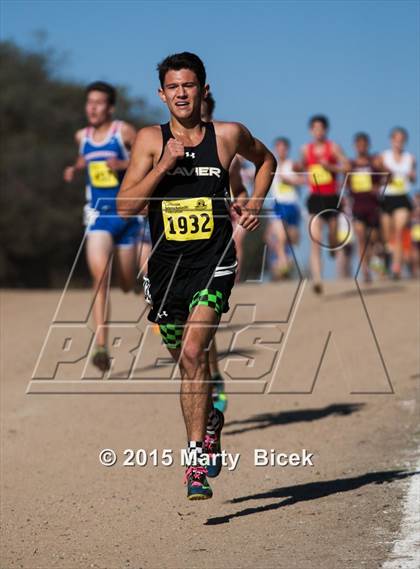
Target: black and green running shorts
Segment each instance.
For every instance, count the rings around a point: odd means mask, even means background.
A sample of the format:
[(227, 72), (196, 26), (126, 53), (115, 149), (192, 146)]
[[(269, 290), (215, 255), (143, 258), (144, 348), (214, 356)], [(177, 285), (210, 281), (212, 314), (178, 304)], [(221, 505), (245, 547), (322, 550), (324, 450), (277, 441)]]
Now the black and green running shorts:
[(202, 305), (212, 307), (219, 316), (229, 310), (229, 298), (234, 285), (237, 263), (226, 266), (191, 268), (169, 265), (159, 262), (151, 257), (148, 264), (148, 278), (150, 282), (150, 295), (152, 303), (152, 307), (148, 315), (149, 320), (160, 325), (161, 334), (165, 343), (172, 347), (179, 346), (181, 338), (177, 337), (182, 333), (179, 327), (187, 321), (189, 314), (194, 307)]

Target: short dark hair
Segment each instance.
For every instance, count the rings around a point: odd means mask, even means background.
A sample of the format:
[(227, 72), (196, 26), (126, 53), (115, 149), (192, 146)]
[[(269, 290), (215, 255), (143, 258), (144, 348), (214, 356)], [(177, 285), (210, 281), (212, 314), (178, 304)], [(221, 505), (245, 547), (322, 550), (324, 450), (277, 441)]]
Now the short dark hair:
[(117, 96), (116, 89), (111, 85), (105, 82), (99, 81), (95, 81), (87, 86), (85, 92), (86, 97), (90, 92), (94, 91), (98, 91), (106, 94), (108, 98), (108, 103), (112, 106), (116, 105), (116, 100)]
[(210, 117), (213, 116), (214, 111), (216, 104), (215, 100), (211, 92), (209, 92), (204, 100), (205, 105), (206, 103), (207, 109), (207, 113)]
[(161, 86), (163, 89), (165, 76), (168, 71), (173, 70), (190, 69), (195, 73), (201, 87), (204, 87), (206, 80), (206, 72), (205, 67), (201, 59), (196, 54), (188, 52), (184, 52), (180, 53), (174, 54), (168, 56), (158, 64), (157, 69), (159, 74), (159, 78)]
[(274, 140), (274, 144), (282, 143), (289, 148), (290, 148), (291, 144), (289, 139), (285, 137), (278, 137)]
[(327, 131), (329, 128), (329, 122), (328, 118), (324, 115), (318, 114), (320, 115), (315, 115), (310, 118), (309, 123), (309, 127), (311, 128), (315, 122), (320, 122), (324, 127)]
[(368, 144), (370, 144), (370, 138), (368, 134), (364, 132), (357, 132), (354, 136), (354, 142), (356, 142), (359, 140), (363, 140)]
[(403, 127), (397, 126), (392, 129), (390, 133), (390, 137), (392, 137), (395, 133), (399, 132), (400, 133), (404, 136), (406, 141), (408, 140), (408, 131)]

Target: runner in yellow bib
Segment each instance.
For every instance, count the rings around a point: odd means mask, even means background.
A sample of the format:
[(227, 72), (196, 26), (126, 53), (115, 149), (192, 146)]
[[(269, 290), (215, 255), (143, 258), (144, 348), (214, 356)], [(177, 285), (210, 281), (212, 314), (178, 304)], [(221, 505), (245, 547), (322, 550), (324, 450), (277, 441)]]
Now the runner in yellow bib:
[(391, 132), (391, 149), (385, 151), (380, 155), (378, 163), (380, 170), (389, 174), (388, 179), (385, 183), (382, 193), (381, 210), (382, 208), (381, 221), (382, 232), (389, 259), (392, 259), (391, 270), (392, 277), (396, 280), (400, 278), (403, 255), (403, 231), (409, 222), (412, 205), (409, 197), (411, 186), (416, 180), (416, 162), (415, 157), (404, 149), (408, 139), (408, 132), (403, 127), (396, 127)]
[(270, 269), (275, 280), (288, 277), (294, 265), (293, 255), (291, 249), (291, 245), (297, 245), (300, 237), (299, 230), (301, 216), (298, 192), (299, 187), (305, 183), (305, 178), (303, 174), (298, 174), (293, 171), (293, 161), (289, 158), (290, 142), (286, 137), (278, 137), (275, 141), (275, 153), (278, 164), (269, 195), (273, 202), (273, 219), (270, 220), (267, 237), (268, 243), (277, 258)]
[(371, 278), (369, 266), (373, 251), (378, 256), (382, 250), (379, 231), (379, 185), (380, 177), (375, 173), (377, 160), (369, 151), (370, 147), (370, 137), (365, 133), (361, 132), (354, 135), (354, 145), (356, 152), (355, 158), (350, 161), (349, 170), (347, 174), (347, 185), (352, 201), (353, 226), (356, 234), (362, 275), (365, 282), (370, 282)]
[[(209, 92), (204, 65), (197, 55), (185, 52), (167, 57), (159, 66), (160, 97), (170, 111), (170, 121), (165, 124), (146, 127), (138, 133), (127, 172), (117, 200), (120, 215), (134, 215), (147, 205), (154, 251), (148, 263), (151, 296), (153, 305), (148, 317), (159, 325), (163, 341), (179, 366), (181, 374), (181, 404), (188, 440), (188, 456), (192, 463), (186, 470), (187, 496), (191, 501), (212, 498), (212, 491), (206, 477), (216, 477), (221, 471), (221, 433), (223, 425), (223, 414), (213, 407), (208, 352), (222, 314), (229, 310), (229, 299), (235, 279), (236, 261), (229, 207), (229, 168), (237, 153), (256, 164), (255, 187), (245, 207), (235, 206), (240, 214), (239, 225), (252, 232), (259, 226), (258, 215), (271, 183), (276, 162), (270, 151), (241, 124), (225, 122), (204, 123), (201, 119), (201, 104)], [(166, 238), (162, 204), (167, 201), (200, 200), (211, 198), (213, 229), (210, 238), (192, 239), (195, 221), (191, 221), (197, 210), (189, 204), (183, 206), (182, 216), (187, 220), (173, 229), (184, 238), (175, 240)]]
[(74, 165), (67, 167), (64, 173), (64, 180), (71, 183), (77, 170), (86, 170), (87, 177), (86, 190), (88, 201), (84, 211), (87, 231), (86, 250), (88, 265), (93, 281), (94, 296), (93, 307), (93, 315), (96, 327), (95, 346), (92, 356), (92, 363), (104, 372), (111, 366), (107, 348), (107, 329), (106, 324), (110, 308), (109, 293), (110, 274), (113, 256), (118, 270), (119, 282), (123, 291), (129, 291), (134, 287), (136, 272), (136, 252), (139, 233), (139, 223), (135, 217), (128, 220), (119, 217), (116, 208), (116, 198), (124, 172), (128, 164), (129, 150), (134, 140), (136, 132), (133, 126), (121, 121), (114, 121), (112, 117), (116, 101), (116, 91), (112, 86), (102, 82), (95, 82), (87, 87), (85, 110), (88, 123), (88, 127), (78, 130), (75, 137), (79, 150), (79, 155)]

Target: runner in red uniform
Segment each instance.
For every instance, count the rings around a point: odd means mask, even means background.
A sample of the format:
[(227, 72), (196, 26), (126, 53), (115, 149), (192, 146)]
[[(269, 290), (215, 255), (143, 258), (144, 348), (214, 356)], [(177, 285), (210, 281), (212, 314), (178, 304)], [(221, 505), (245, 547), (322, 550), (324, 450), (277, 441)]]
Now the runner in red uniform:
[(322, 284), (321, 253), (323, 226), (324, 222), (328, 227), (329, 235), (329, 246), (331, 250), (338, 245), (337, 240), (337, 221), (339, 197), (339, 188), (337, 180), (337, 175), (346, 171), (347, 167), (347, 160), (341, 148), (335, 143), (327, 139), (329, 124), (328, 119), (322, 115), (317, 115), (310, 118), (309, 125), (313, 141), (302, 147), (300, 161), (293, 166), (295, 170), (307, 173), (310, 193), (307, 203), (309, 214), (309, 228), (311, 240), (310, 266), (314, 292), (318, 294), (322, 293)]

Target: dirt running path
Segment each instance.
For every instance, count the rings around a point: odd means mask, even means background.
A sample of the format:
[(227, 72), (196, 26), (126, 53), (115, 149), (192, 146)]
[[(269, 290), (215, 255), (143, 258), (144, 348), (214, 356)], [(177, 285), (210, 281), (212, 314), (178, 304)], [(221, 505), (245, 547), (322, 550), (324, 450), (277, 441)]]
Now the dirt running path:
[[(264, 363), (285, 346), (270, 394), (231, 394), (224, 437), (226, 450), (242, 454), (236, 471), (225, 471), (212, 483), (214, 498), (206, 502), (188, 503), (177, 453), (186, 441), (176, 394), (70, 394), (66, 395), (24, 394), (60, 296), (53, 292), (3, 292), (2, 297), (3, 314), (1, 406), (2, 428), (2, 532), (1, 569), (134, 569), (305, 568), (339, 569), (379, 568), (388, 557), (398, 533), (402, 514), (402, 500), (414, 471), (418, 414), (418, 362), (416, 358), (418, 291), (414, 283), (376, 284), (364, 298), (395, 394), (389, 394), (390, 387), (372, 339), (368, 321), (353, 282), (329, 284), (323, 299), (315, 298), (308, 288), (297, 290), (293, 285), (240, 286), (234, 293), (233, 304), (241, 304), (229, 325), (238, 332), (250, 318), (248, 305), (259, 304), (254, 320), (267, 323), (256, 332), (242, 331), (234, 337), (228, 327), (218, 335), (221, 353), (233, 340), (236, 358), (227, 369), (234, 376), (264, 374)], [(254, 467), (254, 448), (276, 449), (288, 453), (306, 450), (314, 454), (314, 467)], [(122, 452), (126, 449), (174, 449), (175, 466), (122, 467)], [(114, 314), (128, 315), (142, 299), (113, 292)], [(107, 468), (99, 464), (98, 455), (101, 448), (114, 448), (120, 458), (115, 466)], [(63, 310), (76, 311), (90, 298), (87, 292), (74, 291)], [(158, 336), (153, 337), (144, 359), (148, 361), (161, 352)], [(278, 325), (284, 333), (280, 344), (272, 327), (273, 314), (289, 323)], [(288, 314), (294, 297), (300, 308)], [(259, 390), (258, 380), (249, 390)], [(123, 376), (116, 370), (116, 381)]]

